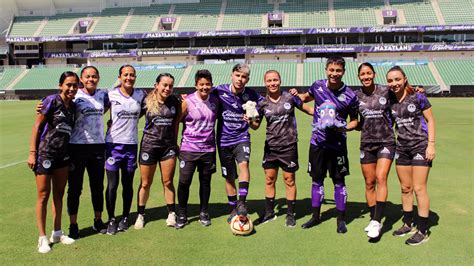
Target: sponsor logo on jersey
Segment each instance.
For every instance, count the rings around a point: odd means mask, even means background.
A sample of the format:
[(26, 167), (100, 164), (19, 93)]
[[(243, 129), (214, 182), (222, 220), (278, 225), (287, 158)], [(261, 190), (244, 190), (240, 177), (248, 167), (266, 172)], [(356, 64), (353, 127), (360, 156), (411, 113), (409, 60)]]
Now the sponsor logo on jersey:
[(230, 97), (225, 93), (223, 93), (222, 97), (226, 98)]
[(417, 153), (413, 158), (413, 160), (425, 160), (425, 159), (421, 154)]
[(110, 165), (114, 165), (115, 161), (116, 160), (112, 157), (110, 157), (107, 159), (107, 163)]
[(347, 172), (347, 168), (344, 166), (343, 166), (340, 171), (340, 173), (342, 173)]
[(185, 166), (185, 161), (181, 161), (180, 164), (180, 168), (184, 168)]
[(271, 113), (272, 111), (268, 109), (265, 109), (265, 114)]
[(141, 155), (142, 160), (147, 161), (149, 158), (149, 154), (145, 152), (144, 151)]
[(118, 101), (113, 101), (113, 105), (120, 105), (122, 104)]
[(382, 154), (390, 154), (391, 153), (389, 149), (386, 147), (385, 147), (379, 152)]
[(366, 156), (365, 155), (364, 151), (360, 151), (360, 159), (362, 159)]
[(233, 103), (231, 104), (234, 108), (238, 108), (238, 104), (237, 103)]
[(317, 90), (321, 92), (323, 92), (323, 88), (320, 86)]
[(361, 101), (359, 102), (359, 106), (366, 105), (366, 103)]
[(249, 99), (249, 98), (248, 94), (244, 94), (243, 93), (242, 98), (244, 101), (248, 101)]
[(58, 115), (58, 117), (66, 117), (62, 111), (60, 111)]
[(176, 114), (176, 110), (174, 106), (173, 105), (170, 109), (170, 111), (173, 115)]
[(337, 99), (342, 102), (346, 101), (346, 96), (343, 94), (342, 94), (338, 96)]
[(409, 104), (407, 108), (408, 111), (411, 112), (415, 112), (416, 110), (416, 106), (413, 104)]
[(387, 99), (385, 97), (381, 97), (379, 98), (379, 102), (381, 105), (385, 105), (387, 103)]
[(50, 168), (52, 163), (51, 162), (50, 160), (44, 160), (42, 163), (43, 168), (48, 169)]
[(227, 171), (226, 167), (221, 167), (222, 173), (224, 176), (227, 176)]
[(285, 103), (284, 106), (285, 109), (288, 110), (292, 107), (291, 106), (289, 103)]

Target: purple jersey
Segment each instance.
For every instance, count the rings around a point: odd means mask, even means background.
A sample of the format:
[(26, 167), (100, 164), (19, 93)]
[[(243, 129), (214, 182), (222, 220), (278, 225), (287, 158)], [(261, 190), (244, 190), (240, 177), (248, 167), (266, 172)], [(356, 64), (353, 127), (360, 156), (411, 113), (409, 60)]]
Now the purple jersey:
[(245, 111), (241, 106), (248, 101), (253, 101), (259, 104), (263, 97), (251, 89), (245, 88), (243, 92), (238, 94), (233, 93), (229, 84), (224, 84), (215, 87), (212, 93), (219, 98), (219, 107), (220, 113), (217, 128), (217, 142), (220, 147), (226, 147), (243, 142), (250, 142), (250, 135), (248, 132), (249, 127), (248, 123), (243, 120), (243, 118)]
[[(315, 108), (321, 105), (325, 100), (329, 100), (336, 105), (336, 119), (341, 122), (345, 122), (349, 115), (356, 117), (357, 111), (359, 105), (358, 100), (356, 95), (349, 87), (344, 84), (342, 87), (335, 91), (331, 90), (327, 87), (327, 80), (316, 80), (308, 90), (309, 95), (313, 97), (315, 102)], [(325, 129), (313, 129), (313, 131), (310, 143), (315, 146), (328, 148), (339, 151), (347, 149), (346, 142), (346, 133), (336, 131), (336, 129), (330, 128)], [(313, 124), (318, 124), (319, 117), (320, 113), (315, 110), (313, 117)]]
[(393, 126), (391, 114), (391, 106), (390, 102), (393, 94), (387, 87), (376, 84), (375, 89), (371, 95), (368, 95), (362, 91), (362, 89), (355, 92), (359, 101), (359, 109), (360, 123), (362, 124), (361, 135), (361, 143), (386, 143), (395, 144), (395, 139), (393, 130)]
[(298, 96), (293, 96), (287, 92), (283, 92), (278, 102), (273, 102), (268, 95), (266, 96), (259, 105), (259, 113), (261, 117), (265, 116), (267, 122), (266, 133), (266, 141), (268, 145), (273, 147), (278, 146), (288, 146), (297, 142), (297, 133), (296, 120), (294, 111), (294, 107), (301, 107), (303, 103)]
[(186, 97), (187, 109), (187, 113), (183, 120), (184, 125), (182, 134), (181, 151), (198, 152), (215, 152), (215, 136), (214, 127), (217, 116), (218, 100), (216, 96), (211, 94), (206, 100), (202, 100), (196, 93), (191, 94)]
[(59, 94), (55, 94), (46, 97), (42, 102), (43, 106), (41, 112), (46, 118), (46, 123), (42, 129), (40, 141), (38, 149), (38, 155), (44, 157), (67, 157), (67, 148), (70, 138), (73, 126), (74, 126), (75, 112), (75, 105), (72, 101), (67, 109)]
[(91, 96), (83, 90), (79, 89), (75, 97), (74, 101), (76, 108), (76, 119), (74, 129), (69, 143), (78, 144), (101, 144), (105, 143), (104, 134), (104, 125), (103, 114), (105, 109), (110, 105), (107, 91), (98, 89)]
[(397, 145), (404, 147), (416, 146), (419, 142), (427, 141), (428, 137), (427, 123), (426, 122), (423, 115), (423, 111), (429, 109), (431, 105), (425, 95), (420, 93), (416, 93), (406, 96), (402, 102), (399, 102), (395, 99), (392, 105), (392, 115), (395, 119), (397, 136)]
[(176, 145), (176, 139), (175, 130), (178, 122), (177, 119), (181, 109), (181, 104), (178, 98), (174, 95), (170, 95), (161, 106), (158, 114), (151, 114), (146, 111), (146, 123), (144, 128), (144, 132), (142, 141), (142, 145), (146, 144), (153, 147), (166, 147)]

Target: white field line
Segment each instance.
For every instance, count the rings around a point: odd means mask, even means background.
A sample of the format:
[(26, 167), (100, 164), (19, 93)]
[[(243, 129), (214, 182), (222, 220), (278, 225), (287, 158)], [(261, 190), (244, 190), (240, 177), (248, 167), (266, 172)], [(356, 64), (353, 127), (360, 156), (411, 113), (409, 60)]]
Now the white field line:
[(0, 165), (0, 169), (8, 168), (9, 167), (20, 164), (20, 163), (24, 163), (27, 161), (25, 160), (21, 160), (23, 161), (19, 161), (12, 163), (1, 166)]

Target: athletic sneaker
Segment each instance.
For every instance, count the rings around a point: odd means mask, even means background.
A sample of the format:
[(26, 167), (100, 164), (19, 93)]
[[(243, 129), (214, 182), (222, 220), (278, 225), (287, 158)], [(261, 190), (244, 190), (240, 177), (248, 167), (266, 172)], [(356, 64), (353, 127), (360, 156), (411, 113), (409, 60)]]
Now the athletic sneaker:
[(416, 232), (416, 228), (412, 225), (414, 224), (408, 225), (404, 223), (399, 229), (395, 230), (392, 234), (393, 236), (397, 236), (402, 237), (408, 234), (410, 235), (415, 233)]
[(111, 218), (108, 223), (107, 228), (107, 234), (110, 235), (115, 235), (117, 232), (117, 224), (115, 218)]
[(62, 231), (53, 231), (51, 236), (50, 238), (50, 242), (53, 243), (60, 243), (70, 245), (68, 244), (72, 244), (76, 241), (75, 240), (65, 235), (64, 234)]
[(380, 234), (382, 228), (382, 224), (380, 222), (373, 220), (370, 221), (368, 228), (369, 226), (369, 231), (367, 232), (367, 236), (370, 238), (377, 238)]
[(107, 226), (103, 223), (102, 219), (94, 219), (93, 228), (92, 226), (93, 230), (94, 230), (99, 233), (104, 234), (107, 232)]
[(264, 215), (259, 218), (258, 223), (259, 224), (263, 224), (274, 220), (278, 217), (277, 216), (274, 212), (274, 211), (269, 212), (265, 211)]
[(204, 226), (210, 226), (211, 224), (211, 220), (209, 214), (205, 212), (200, 212), (199, 217), (199, 222)]
[(176, 216), (175, 212), (170, 212), (168, 215), (167, 219), (166, 220), (166, 225), (169, 227), (174, 227), (176, 224)]
[(140, 214), (138, 214), (136, 221), (134, 225), (134, 228), (137, 229), (143, 229), (145, 224), (145, 222), (144, 215)]
[(428, 241), (429, 240), (429, 236), (428, 233), (423, 234), (423, 233), (418, 230), (415, 234), (413, 234), (410, 238), (405, 241), (405, 243), (412, 246), (416, 246), (424, 243)]
[(343, 234), (347, 232), (347, 229), (345, 221), (339, 221), (337, 224), (337, 233), (339, 233)]
[(74, 224), (70, 224), (69, 229), (69, 237), (75, 239), (79, 239), (80, 235), (79, 237), (79, 231), (78, 224), (76, 223)]
[(51, 247), (49, 246), (49, 242), (47, 236), (40, 236), (38, 242), (38, 252), (41, 253), (47, 253), (51, 251)]
[(286, 221), (285, 225), (288, 227), (293, 228), (296, 226), (296, 222), (294, 214), (287, 214), (286, 217)]
[(185, 225), (189, 224), (188, 223), (188, 220), (186, 216), (178, 216), (175, 223), (175, 228), (177, 229), (181, 229), (185, 227)]
[(320, 220), (317, 218), (313, 216), (312, 216), (310, 220), (303, 224), (302, 225), (301, 227), (304, 229), (308, 229), (314, 226), (315, 226), (320, 223)]
[(237, 213), (236, 209), (233, 209), (231, 213), (230, 214), (227, 219), (227, 223), (230, 224), (233, 217), (237, 215)]
[(367, 232), (369, 231), (373, 220), (370, 220), (369, 224), (364, 228), (364, 231)]
[(123, 217), (120, 221), (118, 225), (118, 231), (124, 231), (128, 230), (129, 226), (128, 223), (128, 217)]

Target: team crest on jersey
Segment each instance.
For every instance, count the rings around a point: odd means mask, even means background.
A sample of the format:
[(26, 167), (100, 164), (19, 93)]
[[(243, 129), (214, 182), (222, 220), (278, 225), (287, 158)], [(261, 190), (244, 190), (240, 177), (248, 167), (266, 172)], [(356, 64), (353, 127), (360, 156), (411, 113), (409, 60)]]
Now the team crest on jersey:
[(180, 168), (184, 168), (185, 166), (185, 161), (181, 161), (180, 164)]
[(416, 106), (413, 104), (409, 104), (407, 108), (408, 111), (413, 113), (414, 112), (416, 111)]
[(337, 97), (339, 101), (343, 102), (346, 101), (346, 96), (343, 94), (342, 94)]
[(48, 169), (50, 168), (52, 163), (51, 162), (50, 160), (44, 160), (42, 163), (43, 168)]
[(289, 103), (285, 103), (284, 106), (285, 109), (288, 110), (292, 107), (291, 106)]
[(113, 157), (109, 157), (107, 160), (107, 163), (110, 165), (114, 165), (115, 163), (115, 159)]
[(244, 101), (248, 101), (249, 99), (249, 98), (248, 94), (244, 94), (243, 93), (242, 98)]
[(143, 152), (141, 156), (142, 160), (147, 161), (149, 158), (149, 154), (145, 152)]
[(174, 106), (170, 108), (170, 112), (173, 114), (177, 113), (176, 112), (176, 108)]
[(360, 151), (360, 159), (362, 159), (366, 156), (365, 155), (364, 151)]
[(387, 99), (385, 97), (381, 97), (379, 98), (379, 102), (381, 105), (385, 105), (387, 103)]

